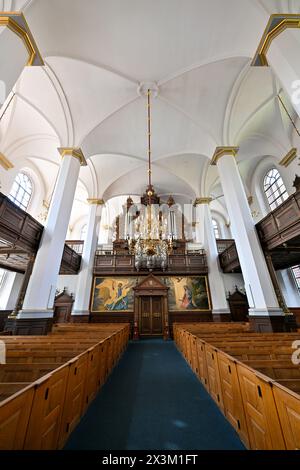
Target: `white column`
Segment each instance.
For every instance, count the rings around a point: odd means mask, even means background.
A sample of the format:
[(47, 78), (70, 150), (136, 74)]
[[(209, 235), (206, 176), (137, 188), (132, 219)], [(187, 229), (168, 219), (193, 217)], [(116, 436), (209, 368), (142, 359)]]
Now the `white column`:
[(292, 307), (300, 307), (300, 297), (298, 288), (297, 288), (295, 280), (291, 271), (291, 269), (284, 269), (286, 270), (277, 271), (276, 273), (281, 290), (285, 300), (287, 306), (291, 308)]
[(0, 300), (0, 310), (7, 310), (7, 311), (15, 309), (19, 294), (22, 284), (24, 275), (22, 274), (11, 272), (7, 272), (2, 286), (1, 285)]
[(212, 200), (209, 198), (200, 198), (195, 201), (196, 207), (196, 223), (197, 239), (201, 240), (202, 243), (206, 252), (208, 265), (208, 276), (210, 288), (212, 305), (212, 314), (217, 316), (230, 314), (230, 312), (226, 298), (226, 293), (223, 279), (219, 263), (219, 256), (214, 232), (212, 222), (212, 217), (209, 205)]
[(25, 297), (22, 311), (18, 314), (18, 318), (52, 318), (53, 314), (53, 308), (57, 283), (64, 247), (67, 232), (77, 184), (80, 168), (85, 162), (82, 152), (78, 149), (59, 149), (63, 158), (45, 227), (43, 233), (40, 246), (36, 258), (34, 266)]
[(81, 271), (80, 271), (78, 280), (74, 306), (72, 315), (89, 315), (89, 307), (91, 290), (93, 278), (93, 270), (95, 253), (97, 248), (99, 230), (100, 228), (101, 214), (104, 201), (100, 199), (101, 200), (88, 200), (90, 205), (89, 210), (88, 226), (82, 257)]
[(245, 283), (245, 287), (250, 308), (249, 315), (258, 316), (280, 316), (285, 315), (279, 306), (266, 263), (251, 214), (247, 198), (235, 158), (238, 148), (227, 147), (229, 148), (218, 148), (213, 158), (212, 164), (217, 164), (218, 170), (231, 223), (232, 234), (235, 241), (242, 271)]

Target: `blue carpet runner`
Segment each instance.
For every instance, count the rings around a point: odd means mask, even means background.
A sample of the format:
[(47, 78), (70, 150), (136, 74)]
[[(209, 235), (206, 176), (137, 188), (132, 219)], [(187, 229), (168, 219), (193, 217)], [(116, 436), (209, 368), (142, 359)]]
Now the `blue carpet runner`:
[(244, 448), (238, 436), (189, 367), (172, 341), (166, 342), (162, 340), (151, 339), (137, 342), (130, 342), (126, 352), (108, 380), (71, 436), (65, 448), (69, 450), (216, 450), (240, 450)]

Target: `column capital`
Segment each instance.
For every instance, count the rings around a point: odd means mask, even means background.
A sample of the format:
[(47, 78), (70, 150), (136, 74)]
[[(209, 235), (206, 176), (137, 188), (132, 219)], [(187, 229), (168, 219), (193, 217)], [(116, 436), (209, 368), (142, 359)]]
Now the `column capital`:
[(197, 197), (194, 203), (194, 205), (195, 207), (199, 205), (209, 205), (213, 200), (212, 198), (208, 197), (199, 197), (198, 199)]
[(289, 28), (300, 28), (300, 14), (272, 14), (269, 20), (260, 42), (257, 50), (251, 64), (253, 66), (268, 66), (267, 53), (274, 39), (278, 36), (284, 31)]
[(45, 65), (36, 43), (33, 37), (26, 20), (22, 12), (6, 12), (0, 11), (0, 26), (9, 28), (15, 34), (20, 37), (24, 44), (28, 52), (29, 56), (27, 63), (27, 66), (41, 66)]
[(297, 156), (297, 148), (292, 148), (287, 154), (279, 163), (279, 165), (286, 167), (288, 167)]
[(211, 165), (213, 166), (216, 165), (220, 158), (227, 155), (227, 156), (231, 156), (235, 157), (237, 154), (239, 150), (239, 147), (233, 147), (227, 146), (229, 147), (217, 147), (211, 161)]
[(58, 148), (58, 150), (62, 157), (63, 158), (68, 155), (69, 156), (71, 156), (79, 160), (81, 166), (87, 166), (87, 162), (86, 161), (83, 153), (81, 149), (79, 148), (68, 147), (64, 147), (62, 148)]
[(5, 156), (5, 155), (0, 152), (0, 166), (1, 166), (7, 171), (13, 168), (14, 168), (14, 166)]
[(90, 205), (96, 205), (101, 206), (105, 205), (105, 203), (104, 199), (87, 199), (87, 203)]

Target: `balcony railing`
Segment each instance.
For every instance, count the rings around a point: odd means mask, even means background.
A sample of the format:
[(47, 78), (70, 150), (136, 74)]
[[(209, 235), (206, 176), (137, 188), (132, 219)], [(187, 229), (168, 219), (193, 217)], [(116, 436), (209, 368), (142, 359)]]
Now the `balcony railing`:
[[(30, 215), (16, 205), (4, 194), (0, 193), (0, 267), (17, 272), (24, 273), (28, 265), (30, 255), (37, 253), (44, 228), (41, 224)], [(61, 267), (60, 274), (78, 274), (80, 267), (83, 242), (71, 241), (69, 245), (65, 244)]]
[(82, 255), (83, 251), (84, 243), (84, 241), (80, 240), (68, 240), (65, 242), (67, 246), (77, 253), (77, 254)]
[[(135, 265), (135, 256), (128, 254), (116, 254), (112, 252), (97, 250), (94, 262), (94, 274), (110, 274), (122, 272), (130, 273), (137, 272)], [(201, 252), (173, 255), (169, 255), (168, 260), (168, 264), (166, 272), (187, 273), (207, 274), (208, 270), (207, 261), (205, 252), (202, 249)], [(148, 269), (142, 269), (138, 272), (148, 272)], [(155, 270), (157, 272), (161, 272), (159, 269)]]
[(299, 237), (300, 237), (300, 191), (298, 191), (292, 195), (278, 207), (270, 213), (256, 225), (257, 230), (262, 246), (269, 251), (274, 249)]

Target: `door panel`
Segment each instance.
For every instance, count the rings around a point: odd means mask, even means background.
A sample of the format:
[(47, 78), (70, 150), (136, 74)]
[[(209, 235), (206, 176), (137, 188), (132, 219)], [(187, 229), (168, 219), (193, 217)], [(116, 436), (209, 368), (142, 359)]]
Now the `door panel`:
[(153, 297), (151, 298), (152, 304), (152, 334), (162, 334), (162, 297)]
[(141, 315), (140, 322), (141, 326), (140, 329), (140, 333), (143, 334), (151, 334), (151, 297), (141, 297), (141, 311), (140, 315)]
[(163, 333), (163, 297), (159, 296), (146, 296), (140, 298), (140, 335), (159, 335)]

